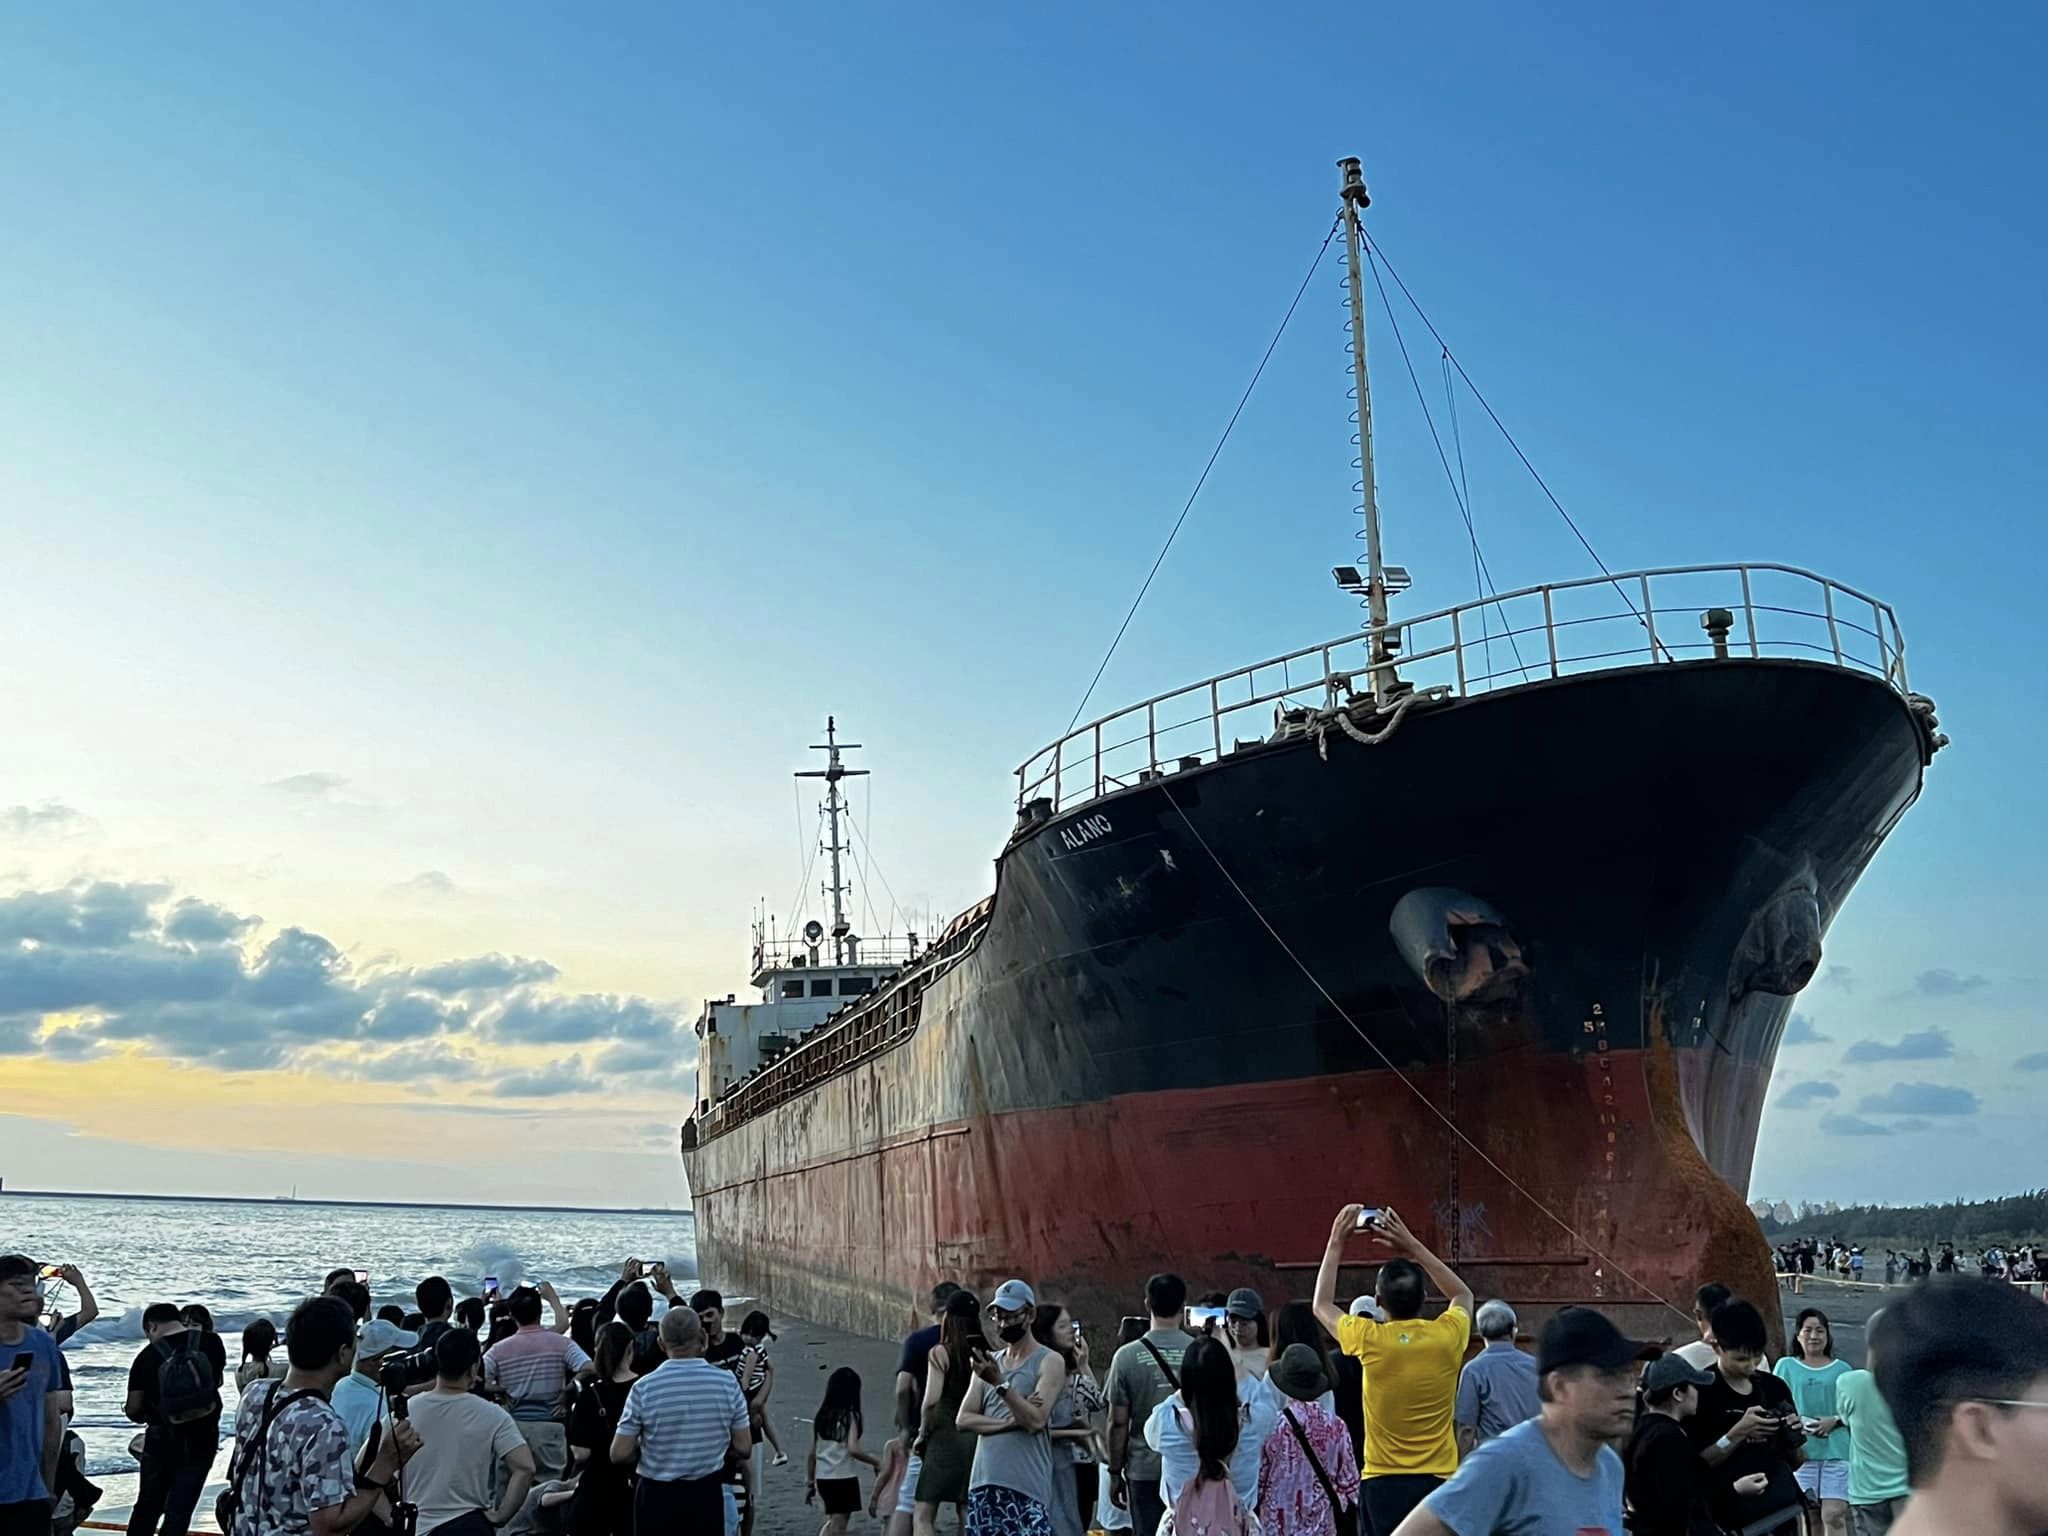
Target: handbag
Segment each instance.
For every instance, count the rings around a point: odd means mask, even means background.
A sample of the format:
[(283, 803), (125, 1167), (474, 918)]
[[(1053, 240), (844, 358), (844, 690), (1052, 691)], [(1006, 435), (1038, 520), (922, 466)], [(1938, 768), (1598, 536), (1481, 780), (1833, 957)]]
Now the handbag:
[(1342, 1505), (1330, 1479), (1300, 1423), (1284, 1405), (1281, 1411), (1294, 1433), (1320, 1483), (1332, 1512), (1337, 1536), (1358, 1536), (1359, 1509), (1356, 1501), (1348, 1508)]
[[(247, 1474), (249, 1460), (262, 1461), (265, 1441), (270, 1428), (285, 1407), (301, 1399), (320, 1395), (316, 1390), (304, 1389), (290, 1393), (273, 1388), (267, 1400), (256, 1433), (250, 1440), (246, 1459), (239, 1442), (231, 1458), (226, 1488), (217, 1496), (214, 1511), (218, 1531), (229, 1536), (241, 1507), (241, 1488)], [(259, 1499), (262, 1483), (259, 1479)]]

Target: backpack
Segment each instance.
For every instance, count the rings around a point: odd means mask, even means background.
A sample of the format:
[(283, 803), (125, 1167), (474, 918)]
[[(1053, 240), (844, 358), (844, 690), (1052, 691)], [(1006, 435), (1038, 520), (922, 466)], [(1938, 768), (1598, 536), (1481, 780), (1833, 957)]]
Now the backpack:
[(219, 1410), (218, 1388), (211, 1360), (197, 1344), (200, 1334), (188, 1328), (160, 1348), (164, 1358), (159, 1363), (158, 1400), (164, 1419), (171, 1425), (189, 1424), (212, 1418)]
[(635, 1376), (648, 1375), (666, 1360), (666, 1352), (659, 1342), (658, 1325), (651, 1323), (635, 1334), (631, 1355)]
[(1260, 1525), (1238, 1496), (1230, 1478), (1210, 1479), (1198, 1475), (1186, 1483), (1161, 1526), (1160, 1536), (1167, 1536), (1169, 1525), (1173, 1536), (1258, 1536)]

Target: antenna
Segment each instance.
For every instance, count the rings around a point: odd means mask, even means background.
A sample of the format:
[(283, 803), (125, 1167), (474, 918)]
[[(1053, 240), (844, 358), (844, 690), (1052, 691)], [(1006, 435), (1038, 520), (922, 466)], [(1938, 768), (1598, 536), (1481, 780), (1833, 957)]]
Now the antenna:
[(833, 923), (831, 931), (835, 966), (848, 964), (850, 924), (845, 914), (845, 898), (850, 888), (842, 879), (841, 855), (847, 850), (840, 837), (840, 818), (846, 808), (839, 789), (840, 780), (850, 776), (866, 776), (867, 770), (846, 768), (841, 761), (841, 751), (860, 750), (860, 743), (837, 743), (835, 717), (828, 716), (827, 743), (813, 744), (812, 749), (828, 752), (828, 767), (824, 770), (798, 771), (797, 778), (821, 778), (827, 781), (828, 791), (826, 805), (830, 842), (825, 846), (831, 860), (831, 883), (826, 889), (831, 898)]
[(1366, 354), (1366, 315), (1362, 284), (1362, 212), (1370, 203), (1359, 157), (1344, 157), (1338, 163), (1342, 176), (1342, 219), (1346, 236), (1352, 360), (1358, 408), (1362, 508), (1368, 565), (1365, 587), (1369, 621), (1369, 680), (1374, 701), (1384, 703), (1397, 684), (1387, 632), (1389, 620), (1387, 571), (1384, 564), (1375, 486), (1371, 403)]

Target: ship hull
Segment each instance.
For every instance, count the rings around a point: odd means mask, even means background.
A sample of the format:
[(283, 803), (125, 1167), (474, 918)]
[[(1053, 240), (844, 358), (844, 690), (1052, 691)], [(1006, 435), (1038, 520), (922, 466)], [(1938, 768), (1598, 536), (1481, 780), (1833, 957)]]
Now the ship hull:
[[(1821, 935), (1921, 782), (1925, 736), (1898, 695), (1876, 679), (1798, 662), (1736, 661), (1618, 670), (1415, 711), (1385, 744), (1287, 742), (1254, 748), (1025, 828), (1001, 857), (994, 909), (974, 946), (929, 987), (914, 1035), (791, 1099), (700, 1139), (685, 1152), (706, 1279), (808, 1317), (875, 1333), (900, 1329), (938, 1278), (980, 1286), (1019, 1273), (1100, 1324), (1136, 1308), (1146, 1274), (1172, 1267), (1202, 1291), (1251, 1284), (1273, 1301), (1307, 1294), (1334, 1210), (1349, 1199), (1393, 1206), (1476, 1286), (1530, 1311), (1590, 1300), (1661, 1336), (1702, 1277), (1771, 1295), (1767, 1251), (1743, 1201), (1769, 1074), (1792, 1000), (1819, 962)], [(1374, 1255), (1359, 1244), (1343, 1284), (1366, 1288)]]

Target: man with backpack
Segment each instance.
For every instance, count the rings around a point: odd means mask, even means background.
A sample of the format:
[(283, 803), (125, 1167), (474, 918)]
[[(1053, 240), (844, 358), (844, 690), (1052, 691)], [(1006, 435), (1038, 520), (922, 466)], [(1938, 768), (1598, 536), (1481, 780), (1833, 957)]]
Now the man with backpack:
[(176, 1304), (162, 1302), (150, 1305), (142, 1315), (146, 1343), (129, 1370), (126, 1417), (145, 1426), (139, 1488), (127, 1527), (127, 1536), (186, 1536), (193, 1512), (217, 1452), (223, 1407), (220, 1391), (226, 1372), (225, 1350), (216, 1334), (187, 1327)]
[(1161, 1457), (1147, 1443), (1143, 1432), (1155, 1409), (1180, 1389), (1179, 1367), (1194, 1339), (1182, 1328), (1188, 1292), (1184, 1279), (1164, 1272), (1149, 1278), (1145, 1291), (1150, 1330), (1138, 1340), (1120, 1347), (1112, 1359), (1104, 1390), (1112, 1411), (1109, 1435), (1110, 1494), (1113, 1505), (1130, 1511), (1133, 1531), (1139, 1536), (1153, 1536), (1164, 1513)]

